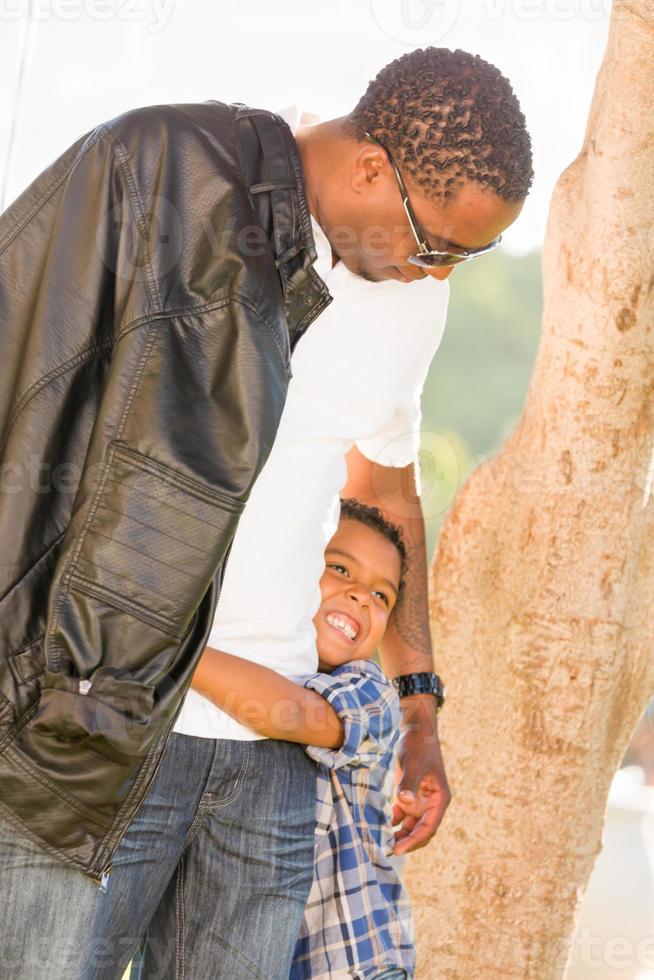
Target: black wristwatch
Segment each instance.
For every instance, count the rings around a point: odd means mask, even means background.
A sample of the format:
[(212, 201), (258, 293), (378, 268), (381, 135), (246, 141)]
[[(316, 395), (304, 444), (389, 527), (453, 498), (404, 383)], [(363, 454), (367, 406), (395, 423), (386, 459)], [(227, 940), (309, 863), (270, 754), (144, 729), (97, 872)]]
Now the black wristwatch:
[(435, 695), (437, 711), (441, 709), (445, 700), (445, 689), (439, 676), (433, 672), (417, 672), (401, 675), (392, 679), (392, 683), (400, 698), (416, 694), (428, 693)]

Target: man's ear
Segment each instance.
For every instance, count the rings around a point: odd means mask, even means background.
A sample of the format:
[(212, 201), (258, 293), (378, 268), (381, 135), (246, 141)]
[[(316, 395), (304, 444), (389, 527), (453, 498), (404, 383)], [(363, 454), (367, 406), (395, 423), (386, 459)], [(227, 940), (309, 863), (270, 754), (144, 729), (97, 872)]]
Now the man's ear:
[(353, 164), (351, 183), (352, 189), (359, 193), (372, 188), (376, 182), (383, 178), (384, 172), (388, 165), (388, 160), (383, 150), (379, 147), (367, 143), (361, 146), (354, 159)]

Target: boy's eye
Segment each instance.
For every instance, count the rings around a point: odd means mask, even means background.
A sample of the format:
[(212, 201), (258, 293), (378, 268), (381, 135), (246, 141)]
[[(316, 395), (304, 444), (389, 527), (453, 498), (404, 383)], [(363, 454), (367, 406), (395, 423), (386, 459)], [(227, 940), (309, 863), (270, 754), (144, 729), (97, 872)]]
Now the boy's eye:
[(348, 574), (346, 567), (340, 564), (335, 563), (331, 563), (326, 566), (339, 572), (339, 574)]
[(389, 604), (389, 599), (387, 595), (383, 592), (379, 591), (375, 591), (374, 590), (373, 595), (380, 597), (383, 602), (387, 607)]

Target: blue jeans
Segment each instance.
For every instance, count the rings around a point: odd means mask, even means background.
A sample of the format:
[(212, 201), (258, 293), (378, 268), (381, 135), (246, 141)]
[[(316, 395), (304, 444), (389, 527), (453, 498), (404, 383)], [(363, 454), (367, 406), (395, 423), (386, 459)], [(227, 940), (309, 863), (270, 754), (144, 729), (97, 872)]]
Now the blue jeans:
[(173, 733), (152, 786), (112, 859), (112, 867), (104, 894), (91, 878), (53, 858), (0, 817), (0, 980), (119, 980), (147, 930), (142, 962), (132, 969), (143, 978), (211, 978), (286, 980), (313, 872), (316, 767), (300, 745), (270, 740), (238, 741), (204, 739)]

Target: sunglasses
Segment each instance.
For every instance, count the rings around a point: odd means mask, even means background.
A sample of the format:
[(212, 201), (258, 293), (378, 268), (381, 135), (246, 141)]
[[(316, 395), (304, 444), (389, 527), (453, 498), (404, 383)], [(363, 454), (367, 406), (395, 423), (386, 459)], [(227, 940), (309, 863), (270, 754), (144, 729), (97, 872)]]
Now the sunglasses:
[(365, 136), (368, 141), (381, 147), (387, 155), (392, 167), (401, 193), (406, 214), (418, 247), (418, 253), (408, 255), (408, 261), (417, 266), (428, 269), (441, 268), (454, 266), (491, 251), (499, 245), (502, 239), (502, 234), (486, 246), (476, 249), (460, 249), (453, 246), (446, 250), (432, 249), (410, 203), (407, 190), (400, 172), (390, 152), (380, 140), (365, 132)]

